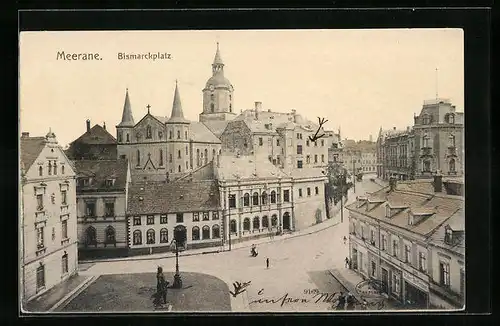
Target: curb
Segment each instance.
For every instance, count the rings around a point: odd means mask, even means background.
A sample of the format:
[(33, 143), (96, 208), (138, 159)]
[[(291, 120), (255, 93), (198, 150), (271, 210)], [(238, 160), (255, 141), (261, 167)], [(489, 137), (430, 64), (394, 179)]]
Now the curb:
[(88, 278), (78, 286), (60, 300), (53, 306), (47, 311), (49, 312), (53, 312), (58, 308), (62, 306), (63, 307), (66, 305), (73, 299), (77, 296), (84, 290), (100, 276), (98, 275), (94, 276), (92, 276)]

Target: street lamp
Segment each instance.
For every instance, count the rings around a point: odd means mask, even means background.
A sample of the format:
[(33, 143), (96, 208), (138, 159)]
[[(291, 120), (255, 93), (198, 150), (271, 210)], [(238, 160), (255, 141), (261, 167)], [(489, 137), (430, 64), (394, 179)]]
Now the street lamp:
[(172, 287), (178, 289), (182, 288), (182, 280), (179, 271), (179, 266), (178, 257), (179, 259), (178, 250), (178, 244), (177, 240), (174, 239), (173, 241), (175, 245), (176, 259), (176, 272), (174, 276), (174, 281)]

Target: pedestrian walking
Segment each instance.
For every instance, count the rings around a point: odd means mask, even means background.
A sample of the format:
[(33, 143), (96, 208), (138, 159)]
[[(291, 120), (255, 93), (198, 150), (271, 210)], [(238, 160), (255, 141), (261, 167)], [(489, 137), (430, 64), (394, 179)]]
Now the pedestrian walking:
[(347, 256), (345, 259), (345, 267), (348, 268), (349, 266), (349, 259)]
[(167, 288), (168, 282), (166, 281), (164, 276), (162, 267), (158, 267), (157, 272), (157, 293), (158, 301), (160, 301), (160, 299), (163, 299), (163, 303), (166, 304)]
[(344, 245), (346, 245), (347, 238), (346, 237), (346, 236), (343, 237)]
[(269, 258), (266, 258), (266, 266), (268, 270), (269, 268)]

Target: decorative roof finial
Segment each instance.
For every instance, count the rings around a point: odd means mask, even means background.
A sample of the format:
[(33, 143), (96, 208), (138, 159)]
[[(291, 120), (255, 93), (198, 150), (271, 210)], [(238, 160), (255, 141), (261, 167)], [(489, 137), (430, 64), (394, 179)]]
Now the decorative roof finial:
[(149, 104), (146, 106), (148, 110), (148, 114), (150, 114), (150, 108), (151, 106)]

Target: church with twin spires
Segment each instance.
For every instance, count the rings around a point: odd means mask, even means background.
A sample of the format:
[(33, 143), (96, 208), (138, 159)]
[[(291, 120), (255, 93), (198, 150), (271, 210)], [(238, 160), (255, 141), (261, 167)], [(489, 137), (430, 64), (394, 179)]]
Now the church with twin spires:
[(203, 111), (199, 115), (199, 121), (189, 121), (184, 116), (182, 106), (179, 86), (176, 81), (174, 96), (170, 117), (154, 116), (149, 112), (136, 123), (134, 119), (129, 93), (127, 88), (121, 122), (116, 126), (117, 132), (117, 154), (120, 159), (129, 159), (133, 181), (163, 181), (169, 179), (173, 179), (191, 172), (213, 160), (221, 151), (221, 145), (220, 136), (229, 122), (237, 116), (234, 112), (234, 89), (231, 83), (224, 75), (224, 64), (221, 57), (218, 43), (212, 67), (212, 75), (208, 80), (203, 91)]

